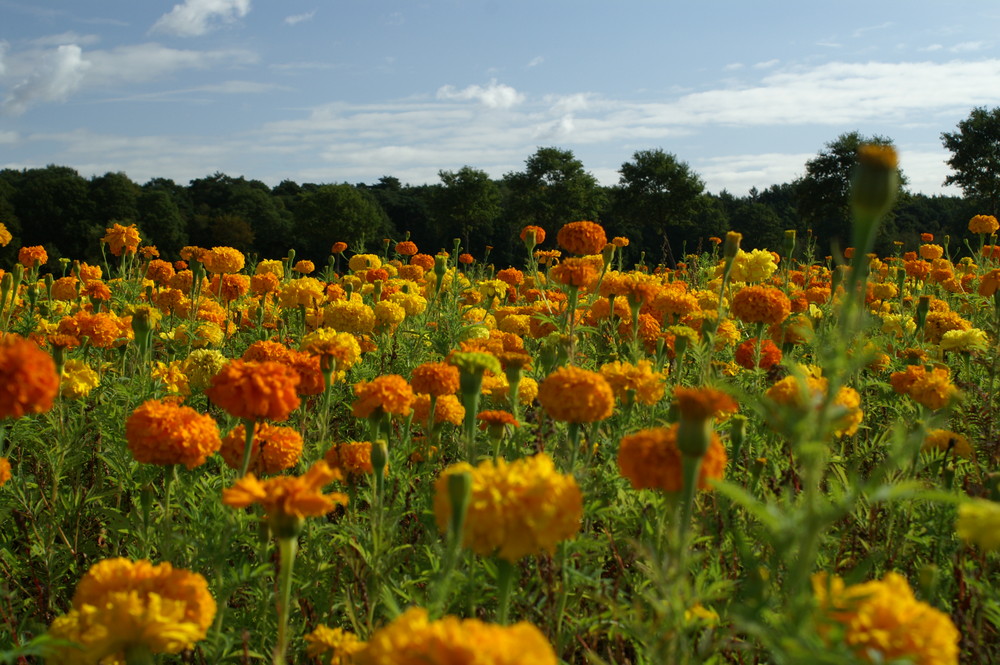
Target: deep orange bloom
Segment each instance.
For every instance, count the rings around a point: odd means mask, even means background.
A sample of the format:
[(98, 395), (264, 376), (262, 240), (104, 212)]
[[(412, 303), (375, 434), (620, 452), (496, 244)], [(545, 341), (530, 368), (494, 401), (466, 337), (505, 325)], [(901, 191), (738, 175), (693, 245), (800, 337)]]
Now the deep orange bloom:
[(756, 366), (766, 370), (781, 362), (782, 352), (771, 339), (765, 338), (761, 344), (759, 360), (755, 363), (754, 356), (756, 350), (757, 338), (749, 338), (740, 344), (735, 351), (735, 363), (746, 369), (752, 369)]
[(373, 473), (373, 466), (371, 460), (372, 445), (370, 441), (351, 441), (339, 444), (335, 444), (324, 454), (324, 460), (333, 469), (339, 470), (344, 476), (356, 478), (363, 475)]
[(612, 415), (614, 404), (614, 394), (608, 382), (601, 374), (572, 366), (566, 366), (555, 370), (544, 379), (539, 386), (538, 399), (546, 411), (553, 419), (570, 423), (585, 423), (604, 420)]
[(579, 288), (586, 288), (594, 284), (599, 276), (599, 271), (592, 261), (580, 258), (568, 258), (550, 269), (553, 279), (562, 284)]
[(224, 504), (236, 508), (244, 508), (252, 504), (261, 504), (268, 517), (278, 518), (287, 517), (299, 518), (311, 516), (320, 516), (330, 512), (338, 505), (347, 505), (348, 497), (342, 493), (322, 494), (322, 488), (340, 476), (339, 472), (330, 468), (325, 461), (320, 460), (314, 463), (310, 469), (302, 476), (280, 476), (260, 481), (251, 473), (238, 480), (232, 487), (224, 490), (222, 499)]
[(48, 260), (48, 256), (44, 246), (40, 246), (21, 247), (18, 254), (18, 262), (28, 270), (35, 266), (45, 264)]
[(7, 457), (0, 457), (0, 487), (10, 480), (12, 476), (11, 471), (11, 466)]
[(418, 247), (414, 242), (407, 240), (396, 243), (395, 251), (402, 256), (412, 256), (418, 253)]
[[(295, 466), (301, 456), (303, 445), (302, 436), (292, 427), (277, 426), (262, 422), (257, 422), (254, 427), (254, 435), (251, 452), (249, 470), (255, 473), (273, 474)], [(232, 430), (223, 438), (219, 451), (228, 467), (235, 469), (241, 469), (245, 447), (246, 430), (244, 425), (240, 424)]]
[(208, 414), (200, 414), (190, 407), (153, 399), (145, 402), (133, 411), (126, 422), (126, 440), (134, 458), (141, 463), (163, 465), (183, 464), (189, 469), (199, 466), (205, 462), (207, 456), (217, 451), (221, 445), (220, 433), (216, 422)]
[(346, 243), (341, 241), (338, 241), (333, 244), (331, 248), (331, 254), (340, 254), (344, 252), (348, 247)]
[(526, 225), (521, 231), (519, 236), (522, 242), (527, 243), (529, 242), (529, 236), (533, 236), (533, 244), (538, 245), (543, 243), (546, 238), (546, 233), (544, 229), (538, 226), (532, 225)]
[(732, 315), (747, 323), (762, 323), (771, 324), (780, 323), (786, 319), (791, 312), (791, 303), (788, 297), (778, 288), (755, 285), (741, 288), (733, 298), (731, 309)]
[(607, 236), (602, 226), (594, 222), (588, 221), (578, 221), (565, 224), (559, 231), (557, 235), (557, 243), (569, 252), (582, 256), (600, 254), (607, 242)]
[(125, 226), (116, 223), (111, 227), (106, 229), (106, 235), (102, 238), (102, 242), (108, 244), (111, 251), (114, 256), (121, 256), (123, 251), (127, 254), (134, 254), (140, 242), (140, 238), (137, 227), (134, 225)]
[[(621, 475), (630, 481), (634, 489), (657, 489), (667, 492), (680, 492), (683, 488), (682, 455), (677, 443), (678, 423), (668, 428), (661, 427), (643, 430), (621, 438), (617, 461)], [(723, 478), (727, 460), (726, 450), (718, 435), (713, 432), (706, 452), (699, 468), (698, 489), (710, 489), (709, 480)]]
[(6, 336), (0, 343), (0, 418), (19, 418), (28, 413), (41, 413), (51, 409), (60, 383), (53, 358), (32, 341), (13, 334)]
[(379, 409), (385, 413), (405, 416), (409, 415), (415, 397), (411, 385), (401, 376), (392, 374), (380, 376), (368, 382), (360, 382), (354, 385), (354, 391), (357, 398), (352, 407), (353, 413), (356, 417), (365, 418), (369, 417)]
[(458, 258), (459, 262), (465, 265), (470, 265), (475, 262), (474, 258), (471, 254), (467, 253), (461, 253)]
[(292, 368), (285, 364), (271, 361), (249, 362), (242, 360), (231, 360), (212, 379), (212, 384), (206, 391), (206, 395), (216, 404), (235, 417), (248, 420), (267, 419), (283, 422), (294, 409), (299, 406), (300, 400), (296, 391), (300, 381), (299, 374)]
[(460, 386), (460, 373), (457, 367), (445, 362), (427, 362), (415, 367), (412, 373), (411, 382), (413, 391), (417, 393), (424, 393), (437, 396), (456, 393)]
[(724, 418), (738, 411), (738, 404), (732, 396), (717, 389), (709, 387), (691, 388), (677, 386), (674, 390), (674, 399), (679, 411), (681, 418), (691, 420), (707, 420), (711, 418)]

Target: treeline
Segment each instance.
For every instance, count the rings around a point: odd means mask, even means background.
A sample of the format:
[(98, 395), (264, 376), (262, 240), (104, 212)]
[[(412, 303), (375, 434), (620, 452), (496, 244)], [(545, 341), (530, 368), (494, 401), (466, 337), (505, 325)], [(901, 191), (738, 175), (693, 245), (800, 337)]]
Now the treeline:
[[(744, 235), (744, 247), (780, 247), (785, 229), (796, 229), (800, 238), (814, 238), (816, 256), (829, 255), (832, 242), (846, 247), (849, 231), (847, 184), (855, 144), (864, 139), (855, 133), (841, 136), (808, 164), (805, 178), (740, 196), (706, 193), (702, 180), (687, 165), (662, 150), (638, 151), (621, 169), (619, 185), (602, 187), (570, 150), (542, 147), (526, 160), (524, 169), (497, 180), (472, 167), (440, 172), (439, 184), (410, 186), (389, 175), (372, 184), (321, 184), (284, 181), (276, 186), (219, 173), (182, 184), (159, 177), (140, 185), (121, 172), (86, 178), (66, 166), (0, 171), (0, 218), (16, 239), (0, 252), (0, 261), (9, 266), (20, 246), (45, 245), (52, 267), (60, 256), (94, 262), (101, 260), (100, 238), (111, 223), (137, 224), (146, 243), (156, 245), (165, 258), (175, 259), (183, 245), (230, 246), (264, 258), (279, 258), (295, 247), (298, 256), (324, 265), (332, 243), (345, 240), (353, 252), (381, 250), (383, 238), (400, 240), (407, 231), (424, 253), (453, 247), (455, 237), (477, 258), (491, 245), (491, 262), (504, 266), (524, 260), (518, 232), (526, 223), (541, 226), (552, 236), (565, 222), (586, 219), (602, 222), (610, 236), (629, 237), (628, 262), (638, 261), (644, 251), (646, 264), (672, 264), (688, 252), (706, 248), (707, 239), (735, 229)], [(898, 203), (883, 228), (879, 250), (890, 251), (893, 239), (914, 247), (922, 231), (962, 238), (970, 216), (983, 212), (964, 198), (907, 193), (904, 180)], [(842, 160), (823, 160), (839, 152), (851, 153)]]

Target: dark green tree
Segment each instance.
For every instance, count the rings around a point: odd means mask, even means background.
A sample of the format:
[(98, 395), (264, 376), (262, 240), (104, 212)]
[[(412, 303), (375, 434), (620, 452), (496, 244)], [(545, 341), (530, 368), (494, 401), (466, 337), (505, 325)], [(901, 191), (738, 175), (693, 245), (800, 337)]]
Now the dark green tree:
[(137, 223), (139, 217), (137, 203), (141, 188), (135, 183), (123, 172), (109, 172), (103, 175), (95, 177), (90, 180), (90, 198), (92, 202), (95, 222), (108, 226), (114, 222), (126, 225)]
[(526, 160), (525, 171), (508, 173), (503, 177), (508, 193), (506, 205), (510, 230), (519, 230), (523, 225), (533, 224), (541, 227), (553, 235), (567, 222), (585, 220), (598, 221), (602, 209), (606, 204), (606, 197), (594, 176), (584, 170), (582, 162), (576, 158), (571, 150), (563, 150), (553, 147), (540, 148)]
[(162, 188), (144, 188), (137, 199), (137, 207), (140, 221), (139, 226), (145, 242), (156, 246), (161, 254), (161, 258), (173, 260), (179, 259), (179, 250), (188, 243), (187, 225), (179, 207), (168, 189)]
[(480, 238), (492, 236), (491, 232), (502, 212), (500, 191), (496, 183), (491, 180), (486, 172), (466, 165), (457, 171), (438, 171), (443, 186), (436, 190), (433, 202), (433, 212), (441, 234), (445, 239), (457, 237), (461, 238), (465, 248), (481, 252), (478, 240), (474, 249), (470, 243), (472, 234)]
[(944, 185), (959, 185), (966, 197), (974, 200), (981, 207), (980, 214), (1000, 215), (1000, 107), (991, 109), (976, 107), (967, 118), (958, 123), (958, 131), (942, 133), (941, 137), (945, 148), (953, 154), (947, 162), (954, 172), (945, 178)]
[(104, 226), (94, 220), (89, 184), (76, 170), (68, 167), (50, 165), (44, 168), (24, 170), (15, 186), (14, 206), (22, 228), (22, 245), (45, 245), (51, 259), (66, 257), (97, 263), (101, 258), (100, 239), (105, 233)]
[(394, 234), (387, 216), (369, 192), (345, 183), (321, 185), (303, 194), (297, 206), (297, 215), (295, 221), (295, 244), (299, 256), (323, 265), (334, 242), (345, 241), (353, 253), (359, 253), (365, 250), (375, 251), (377, 242)]

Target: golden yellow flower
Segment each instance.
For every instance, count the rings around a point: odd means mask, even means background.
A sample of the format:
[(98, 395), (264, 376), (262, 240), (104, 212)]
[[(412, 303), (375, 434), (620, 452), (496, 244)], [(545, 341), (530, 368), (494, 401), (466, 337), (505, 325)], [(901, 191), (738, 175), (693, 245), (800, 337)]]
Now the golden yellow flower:
[(325, 665), (355, 665), (354, 656), (367, 645), (355, 635), (339, 628), (329, 628), (321, 623), (314, 631), (304, 636), (304, 640), (307, 644), (307, 654), (314, 658), (320, 658)]
[(991, 234), (996, 232), (1000, 227), (1000, 223), (993, 215), (977, 215), (970, 219), (968, 226), (969, 231), (978, 234)]
[(634, 365), (630, 363), (617, 361), (602, 365), (599, 372), (609, 384), (616, 398), (625, 405), (633, 401), (646, 405), (655, 404), (663, 398), (665, 391), (664, 383), (666, 376), (664, 372), (657, 372), (653, 370), (651, 361), (643, 359)]
[(100, 381), (98, 373), (92, 369), (83, 361), (75, 359), (68, 359), (64, 363), (60, 387), (60, 394), (67, 399), (82, 399), (98, 386)]
[(357, 254), (350, 258), (348, 265), (351, 272), (359, 272), (364, 270), (380, 268), (382, 264), (381, 260), (377, 255), (371, 254)]
[(242, 252), (232, 247), (213, 247), (210, 251), (203, 253), (200, 260), (203, 262), (207, 272), (215, 274), (228, 274), (240, 272), (245, 267), (245, 258)]
[(611, 387), (601, 374), (572, 366), (566, 366), (555, 370), (544, 379), (539, 386), (538, 398), (544, 409), (553, 419), (570, 423), (586, 423), (604, 420), (611, 416), (614, 406), (614, 394)]
[(330, 367), (335, 371), (345, 371), (349, 369), (360, 359), (361, 351), (360, 346), (355, 336), (349, 333), (337, 331), (331, 328), (322, 327), (305, 335), (300, 344), (300, 350), (316, 355), (321, 356), (321, 366), (325, 362), (331, 363)]
[(472, 490), (463, 536), (463, 545), (483, 556), (496, 555), (511, 562), (544, 551), (552, 554), (559, 542), (574, 537), (579, 530), (582, 517), (582, 495), (573, 475), (558, 473), (549, 455), (543, 454), (520, 459), (508, 464), (504, 459), (487, 460), (475, 467), (463, 462), (453, 465), (444, 471), (435, 483), (434, 510), (438, 526), (442, 533), (447, 531), (452, 512), (452, 505), (448, 490), (448, 475), (469, 472), (472, 476)]
[(291, 280), (284, 285), (278, 295), (278, 300), (283, 308), (296, 308), (300, 306), (315, 307), (322, 303), (325, 298), (325, 289), (323, 283), (313, 277), (303, 277)]
[(203, 390), (210, 386), (212, 378), (221, 371), (228, 360), (220, 351), (209, 349), (194, 349), (181, 364), (181, 368), (188, 379), (189, 387), (198, 390)]
[(972, 457), (973, 453), (972, 447), (968, 439), (963, 435), (949, 430), (939, 429), (934, 429), (927, 432), (921, 450), (925, 452), (937, 451), (952, 454), (959, 457), (968, 458)]
[[(435, 403), (434, 418), (434, 423), (449, 423), (455, 425), (461, 425), (465, 415), (465, 409), (455, 394), (446, 394), (438, 397)], [(430, 394), (416, 394), (413, 406), (413, 421), (419, 423), (427, 423), (430, 415)]]
[(280, 519), (284, 517), (300, 518), (310, 516), (319, 516), (331, 512), (338, 505), (347, 505), (348, 497), (342, 493), (322, 494), (322, 488), (340, 476), (339, 472), (329, 467), (325, 461), (320, 460), (314, 463), (303, 476), (280, 476), (260, 481), (251, 472), (239, 480), (230, 488), (223, 490), (223, 503), (233, 508), (244, 508), (252, 504), (260, 504), (268, 516)]
[(1000, 504), (983, 499), (974, 499), (960, 505), (956, 525), (956, 532), (961, 539), (969, 544), (976, 545), (987, 551), (1000, 548)]
[(324, 324), (338, 331), (347, 332), (357, 335), (369, 334), (373, 332), (377, 321), (375, 313), (371, 307), (359, 300), (342, 300), (326, 304), (324, 308)]

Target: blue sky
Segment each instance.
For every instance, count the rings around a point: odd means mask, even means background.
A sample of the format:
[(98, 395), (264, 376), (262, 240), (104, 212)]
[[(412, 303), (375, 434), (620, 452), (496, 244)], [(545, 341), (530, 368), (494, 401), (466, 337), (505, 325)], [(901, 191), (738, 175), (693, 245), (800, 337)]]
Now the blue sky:
[(977, 106), (1000, 106), (1000, 3), (978, 1), (703, 2), (550, 0), (521, 1), (235, 0), (134, 1), (0, 0), (0, 169), (68, 164), (87, 176), (122, 170), (139, 183), (158, 176), (183, 183), (218, 171), (268, 182), (373, 182), (388, 174), (412, 184), (439, 182), (437, 172), (472, 165), (495, 177), (524, 168), (524, 161), (541, 145), (570, 149), (603, 184), (616, 184), (619, 166), (639, 150), (661, 147), (689, 164), (713, 193), (726, 189), (739, 195), (802, 175), (805, 162), (840, 134), (854, 130), (893, 138), (912, 190), (930, 194), (959, 192), (941, 187), (948, 170), (940, 138)]

